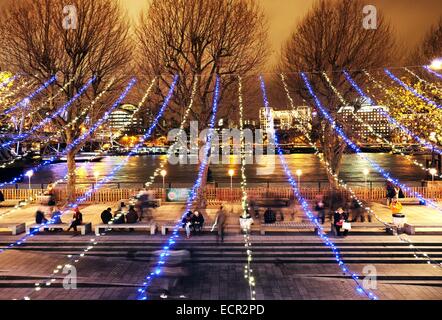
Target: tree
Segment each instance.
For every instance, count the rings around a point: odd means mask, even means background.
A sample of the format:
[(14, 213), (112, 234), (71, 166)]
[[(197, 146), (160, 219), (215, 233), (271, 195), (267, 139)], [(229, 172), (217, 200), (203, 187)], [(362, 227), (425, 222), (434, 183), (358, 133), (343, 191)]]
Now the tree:
[[(142, 13), (136, 32), (140, 45), (138, 49), (138, 64), (141, 71), (144, 75), (159, 75), (159, 85), (164, 89), (157, 92), (160, 98), (164, 98), (165, 92), (170, 85), (171, 79), (175, 74), (179, 75), (180, 79), (175, 92), (173, 102), (170, 107), (178, 116), (182, 116), (184, 109), (188, 105), (194, 81), (198, 78), (198, 87), (196, 95), (196, 102), (192, 111), (193, 117), (205, 125), (211, 115), (211, 103), (215, 77), (218, 73), (221, 77), (222, 96), (226, 97), (229, 93), (228, 88), (237, 81), (236, 75), (246, 76), (261, 67), (267, 55), (266, 44), (266, 25), (263, 13), (254, 0), (222, 0), (216, 1), (194, 0), (153, 0), (148, 10)], [(234, 109), (230, 106), (222, 111), (227, 115)]]
[[(351, 0), (319, 0), (300, 22), (283, 49), (282, 56), (282, 61), (277, 70), (284, 73), (290, 73), (289, 86), (304, 99), (314, 104), (302, 80), (298, 75), (293, 76), (292, 72), (308, 72), (309, 79), (319, 98), (332, 116), (336, 119), (340, 104), (338, 99), (321, 74), (322, 70), (327, 72), (333, 85), (338, 89), (347, 101), (354, 100), (355, 94), (341, 71), (345, 68), (357, 82), (363, 78), (363, 73), (354, 70), (370, 69), (387, 65), (394, 53), (395, 43), (390, 27), (382, 15), (378, 11), (376, 29), (364, 29), (363, 24), (363, 2)], [(346, 147), (345, 143), (334, 131), (330, 123), (318, 112), (317, 120), (312, 127), (319, 132), (318, 137), (323, 150), (325, 159), (329, 162), (333, 174), (339, 174), (342, 157)], [(327, 172), (330, 185), (336, 188), (336, 183), (332, 175)], [(351, 137), (350, 125), (342, 123), (343, 128)], [(363, 88), (367, 84), (359, 83)]]
[(410, 63), (413, 65), (426, 65), (430, 64), (433, 59), (442, 57), (442, 16), (438, 23), (430, 28), (430, 30), (426, 34), (423, 40), (417, 46), (415, 50), (412, 54)]
[[(86, 119), (94, 120), (102, 116), (110, 102), (114, 100), (116, 94), (125, 83), (132, 51), (127, 20), (117, 3), (112, 0), (73, 0), (69, 2), (76, 25), (67, 26), (66, 3), (62, 0), (19, 0), (11, 3), (4, 11), (0, 23), (0, 31), (2, 35), (0, 42), (0, 62), (13, 73), (22, 72), (35, 79), (39, 83), (43, 83), (53, 75), (57, 74), (57, 83), (48, 90), (49, 97), (66, 84), (72, 81), (58, 98), (53, 100), (48, 106), (38, 111), (44, 119), (46, 112), (52, 112), (72, 98), (92, 76), (97, 77), (90, 89), (68, 109), (65, 115), (57, 117), (52, 124), (56, 130), (63, 130), (63, 139), (66, 144), (70, 144), (81, 135), (81, 129), (88, 125)], [(70, 201), (75, 200), (75, 156), (83, 145), (80, 144), (67, 153), (68, 179), (67, 189)], [(110, 94), (106, 95), (90, 110), (81, 116), (74, 126), (65, 126), (76, 118), (108, 84), (111, 78), (115, 78), (114, 84), (109, 90)]]

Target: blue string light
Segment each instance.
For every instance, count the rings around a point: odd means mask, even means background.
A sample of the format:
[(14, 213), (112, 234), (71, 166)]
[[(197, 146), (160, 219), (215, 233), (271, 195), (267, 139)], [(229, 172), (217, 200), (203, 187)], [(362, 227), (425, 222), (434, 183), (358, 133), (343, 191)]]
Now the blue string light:
[[(388, 181), (392, 182), (396, 186), (400, 187), (402, 190), (434, 208), (442, 212), (442, 209), (434, 202), (430, 200), (425, 198), (419, 193), (414, 191), (406, 185), (402, 183), (397, 179), (391, 176), (389, 172), (386, 171), (382, 168), (374, 161), (364, 155), (356, 144), (353, 143), (346, 135), (342, 129), (335, 121), (330, 115), (323, 107), (322, 104), (314, 92), (310, 83), (304, 72), (301, 75), (308, 90), (314, 101), (317, 108), (323, 115), (325, 119), (329, 121), (333, 128), (337, 133), (356, 154), (364, 160), (366, 161), (378, 172)], [(359, 87), (359, 91), (362, 92)]]
[(412, 88), (403, 82), (399, 79), (392, 73), (387, 69), (385, 68), (384, 70), (387, 75), (393, 80), (404, 88), (408, 91), (412, 93), (417, 97), (424, 101), (429, 105), (430, 105), (439, 109), (442, 109), (442, 106), (438, 104), (432, 100), (422, 95), (413, 88)]
[(56, 76), (53, 76), (46, 82), (36, 90), (25, 98), (7, 110), (2, 113), (5, 115), (7, 115), (16, 110), (23, 107), (26, 107), (29, 101), (30, 101), (41, 92), (54, 82), (57, 80)]
[[(36, 166), (31, 169), (33, 172), (37, 172), (42, 168), (52, 163), (60, 157), (64, 155), (78, 145), (84, 141), (104, 123), (108, 119), (110, 115), (121, 103), (135, 84), (137, 79), (133, 78), (120, 96), (111, 107), (111, 108), (104, 113), (103, 117), (99, 120), (88, 130), (82, 135), (70, 144), (61, 152), (54, 155), (48, 159)], [(7, 182), (0, 183), (0, 188), (5, 186), (14, 184), (20, 181), (25, 177), (25, 173), (23, 173), (18, 176)]]
[[(375, 300), (379, 299), (370, 291), (365, 289), (361, 286), (359, 276), (355, 273), (351, 272), (349, 268), (342, 259), (340, 251), (325, 233), (324, 229), (310, 209), (308, 203), (299, 191), (296, 179), (294, 179), (285, 159), (283, 152), (279, 145), (279, 140), (276, 131), (272, 127), (272, 140), (289, 183), (293, 187), (294, 194), (309, 219), (316, 227), (318, 236), (321, 238), (327, 247), (329, 247), (335, 256), (335, 260), (337, 261), (338, 265), (345, 274), (349, 274), (354, 282), (356, 283), (356, 290), (358, 293), (366, 295), (370, 299)], [(268, 119), (268, 123), (273, 123), (272, 115), (269, 107), (269, 103), (266, 92), (265, 84), (261, 75), (260, 77), (260, 84), (266, 112)], [(305, 77), (304, 73), (300, 74)]]
[[(199, 168), (198, 175), (186, 203), (186, 209), (181, 217), (183, 218), (191, 208), (193, 203), (197, 197), (198, 191), (201, 185), (205, 170), (208, 164), (210, 156), (209, 155), (211, 147), (211, 142), (213, 138), (216, 116), (218, 109), (218, 105), (220, 86), (220, 81), (219, 76), (217, 76), (215, 86), (212, 109), (212, 114), (209, 123), (209, 131), (204, 151), (204, 156)], [(151, 273), (145, 277), (145, 282), (143, 282), (142, 286), (138, 288), (137, 293), (138, 293), (137, 300), (147, 300), (146, 292), (148, 287), (150, 286), (154, 278), (160, 276), (164, 265), (168, 256), (170, 256), (169, 252), (176, 242), (181, 224), (181, 218), (174, 228), (172, 235), (168, 238), (167, 244), (163, 246), (163, 250), (156, 265)]]
[[(69, 146), (69, 150), (70, 150), (80, 143), (85, 135), (89, 132), (88, 136), (94, 132), (109, 116), (113, 109), (119, 106), (124, 99), (135, 84), (137, 79), (132, 78), (128, 85), (120, 96), (115, 102), (112, 106), (98, 122), (93, 127), (94, 129), (91, 128), (86, 134), (81, 137), (77, 139)], [(18, 246), (27, 241), (30, 237), (34, 237), (38, 233), (40, 229), (44, 227), (48, 227), (56, 222), (67, 210), (55, 216), (46, 222), (41, 224), (36, 228), (30, 231), (20, 239), (10, 244), (6, 247), (0, 249), (0, 254), (11, 248)], [(86, 196), (82, 196), (75, 201), (77, 204), (85, 201), (91, 193), (91, 189), (89, 189)], [(97, 184), (95, 190), (98, 190), (97, 186), (100, 187), (107, 181), (105, 177), (105, 179), (101, 180), (99, 185)], [(76, 205), (68, 205), (68, 208), (76, 207)], [(55, 156), (50, 159), (54, 158), (52, 161), (55, 160)], [(68, 149), (67, 147), (64, 152)], [(115, 171), (113, 174), (117, 173)]]
[[(374, 109), (383, 116), (392, 124), (396, 126), (409, 136), (411, 137), (421, 145), (427, 149), (434, 151), (439, 154), (442, 154), (442, 150), (433, 144), (421, 138), (415, 134), (402, 124), (392, 117), (383, 108), (379, 107)], [(374, 100), (367, 96), (352, 78), (345, 69), (343, 72), (347, 80), (351, 85), (358, 93), (362, 97), (368, 101), (370, 105), (376, 107), (376, 104)]]
[(442, 79), (442, 74), (438, 73), (439, 72), (436, 72), (429, 67), (428, 66), (424, 66), (424, 69), (428, 71), (428, 72), (441, 79)]
[(94, 76), (79, 90), (77, 94), (74, 95), (67, 103), (62, 106), (54, 113), (40, 122), (40, 123), (32, 128), (28, 131), (23, 133), (16, 136), (11, 140), (7, 142), (0, 145), (0, 148), (5, 148), (14, 144), (19, 141), (22, 141), (30, 137), (34, 133), (42, 128), (58, 116), (66, 112), (71, 105), (89, 88), (91, 84), (95, 81), (96, 77)]

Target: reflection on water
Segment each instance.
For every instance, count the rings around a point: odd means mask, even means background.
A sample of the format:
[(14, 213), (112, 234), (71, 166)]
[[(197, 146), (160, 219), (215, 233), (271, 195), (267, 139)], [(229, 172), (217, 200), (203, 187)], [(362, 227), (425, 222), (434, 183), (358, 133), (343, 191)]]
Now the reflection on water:
[[(133, 156), (128, 162), (115, 176), (112, 182), (129, 183), (142, 183), (146, 182), (165, 156)], [(382, 154), (367, 154), (368, 157), (375, 161), (382, 167), (396, 177), (403, 181), (415, 181), (414, 185), (420, 185), (420, 180), (425, 179), (425, 172), (410, 163), (400, 155)], [(260, 164), (251, 164), (246, 166), (246, 173), (249, 184), (270, 182), (275, 183), (286, 183), (286, 178), (277, 156), (263, 156), (264, 161)], [(317, 184), (317, 181), (326, 181), (326, 174), (322, 165), (314, 154), (293, 154), (285, 155), (287, 162), (293, 173), (298, 169), (302, 170), (301, 182), (305, 186), (311, 182)], [(343, 156), (343, 163), (340, 176), (343, 180), (353, 182), (353, 184), (364, 185), (363, 169), (367, 168), (371, 171), (367, 180), (379, 183), (385, 182), (382, 176), (369, 167), (368, 163), (354, 154)], [(95, 181), (95, 172), (99, 179), (108, 174), (114, 166), (122, 162), (125, 157), (106, 157), (100, 163), (78, 163), (78, 183), (86, 183)], [(197, 174), (197, 165), (186, 164), (168, 165), (167, 169), (166, 183), (171, 183), (176, 186), (183, 184), (191, 185)], [(232, 156), (229, 160), (230, 165), (214, 164), (210, 166), (214, 180), (222, 185), (227, 185), (231, 182), (227, 173), (230, 168), (235, 170), (234, 184), (240, 183), (240, 168), (239, 161)], [(63, 177), (67, 173), (66, 163), (59, 163), (47, 167), (36, 173), (32, 179), (33, 184), (49, 183)], [(425, 162), (425, 156), (415, 156), (421, 162)], [(161, 185), (161, 177), (158, 177), (156, 182)]]

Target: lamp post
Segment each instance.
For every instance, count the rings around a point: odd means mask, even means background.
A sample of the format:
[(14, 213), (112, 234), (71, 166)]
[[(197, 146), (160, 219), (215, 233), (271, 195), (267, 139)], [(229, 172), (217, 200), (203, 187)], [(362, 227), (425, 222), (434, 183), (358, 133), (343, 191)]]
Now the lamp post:
[(364, 192), (366, 196), (368, 193), (368, 184), (367, 186), (368, 180), (369, 171), (366, 167), (363, 171), (364, 179), (365, 183), (364, 181), (364, 188), (365, 192)]
[(233, 201), (233, 177), (235, 173), (236, 172), (232, 169), (230, 169), (228, 170), (228, 174), (230, 177), (230, 189), (231, 201)]
[(430, 175), (431, 173), (432, 178), (432, 182), (434, 182), (434, 177), (437, 173), (437, 170), (435, 168), (431, 168), (429, 171)]
[(161, 170), (160, 174), (162, 177), (163, 189), (165, 189), (165, 178), (167, 174), (167, 171), (165, 170)]
[(430, 69), (435, 70), (442, 70), (442, 58), (436, 58), (438, 59), (434, 59), (429, 67)]
[(297, 169), (296, 172), (296, 174), (298, 178), (298, 188), (300, 191), (301, 183), (300, 185), (301, 181), (300, 178), (301, 180), (302, 171), (301, 169)]
[(28, 188), (31, 189), (31, 179), (34, 173), (33, 170), (30, 170), (26, 172), (25, 175), (27, 178), (28, 176)]
[(97, 185), (98, 184), (98, 180), (100, 173), (97, 171), (94, 172), (95, 184)]

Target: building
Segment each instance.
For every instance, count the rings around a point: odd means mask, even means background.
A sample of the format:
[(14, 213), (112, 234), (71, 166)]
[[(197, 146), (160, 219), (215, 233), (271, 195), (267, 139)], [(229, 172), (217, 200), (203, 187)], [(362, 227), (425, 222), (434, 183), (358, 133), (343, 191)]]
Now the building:
[[(343, 106), (338, 111), (338, 120), (343, 123), (350, 123), (352, 132), (354, 132), (359, 135), (362, 140), (367, 141), (370, 139), (376, 139), (369, 128), (369, 126), (379, 135), (387, 139), (391, 138), (392, 127), (386, 118), (379, 110), (389, 111), (389, 108), (385, 106), (375, 106), (364, 104), (355, 112), (355, 106)], [(358, 121), (358, 118), (363, 121)]]
[[(308, 106), (299, 106), (292, 110), (274, 110), (273, 108), (269, 108), (272, 115), (274, 128), (280, 130), (285, 130), (296, 129), (300, 131), (306, 128), (310, 129), (311, 125), (310, 125), (312, 117), (311, 110)], [(269, 124), (267, 119), (268, 119), (265, 108), (261, 108), (259, 112), (261, 129), (265, 130), (266, 129), (273, 124)]]
[(112, 132), (120, 131), (127, 132), (142, 133), (144, 129), (144, 120), (139, 114), (133, 115), (136, 110), (136, 106), (129, 104), (124, 104), (119, 107), (111, 113), (109, 120), (109, 126)]

